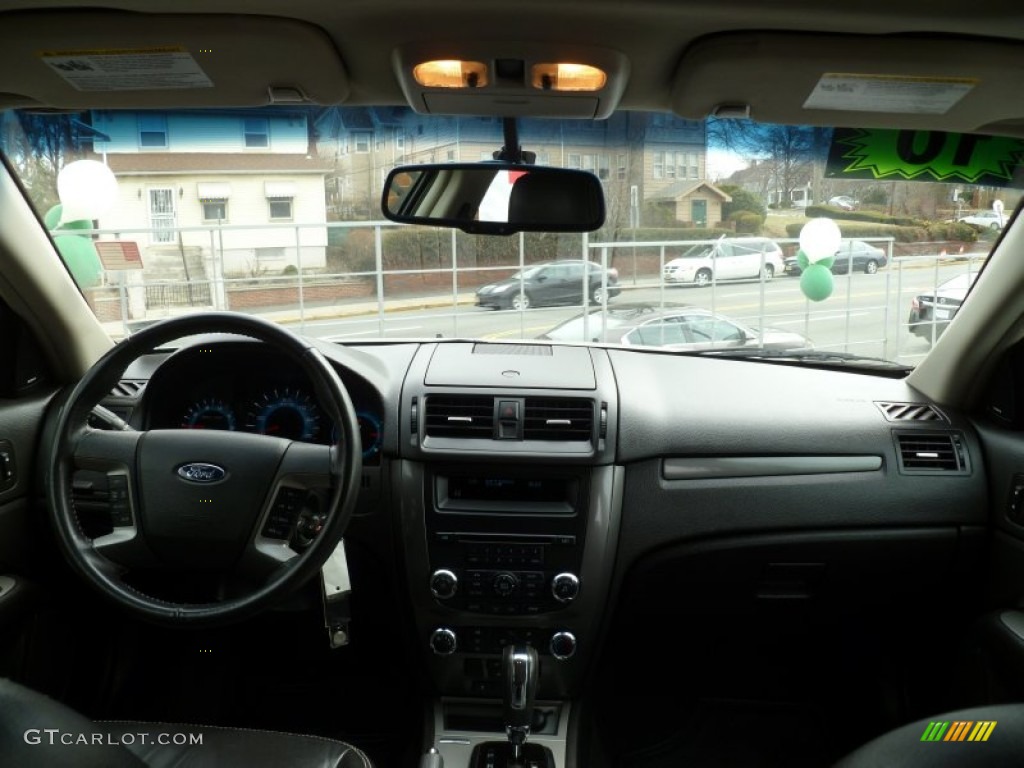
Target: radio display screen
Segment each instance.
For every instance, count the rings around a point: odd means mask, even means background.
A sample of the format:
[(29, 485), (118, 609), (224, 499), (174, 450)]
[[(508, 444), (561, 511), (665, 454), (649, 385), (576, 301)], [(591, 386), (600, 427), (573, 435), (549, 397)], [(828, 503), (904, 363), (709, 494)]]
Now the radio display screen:
[(557, 477), (536, 477), (496, 474), (479, 476), (460, 475), (436, 476), (436, 500), (438, 512), (463, 512), (467, 511), (567, 515), (574, 515), (578, 483), (575, 478)]

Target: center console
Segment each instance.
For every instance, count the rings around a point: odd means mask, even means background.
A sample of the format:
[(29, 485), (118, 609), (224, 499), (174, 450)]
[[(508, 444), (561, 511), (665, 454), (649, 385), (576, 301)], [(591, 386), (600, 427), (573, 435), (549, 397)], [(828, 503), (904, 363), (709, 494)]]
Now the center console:
[(544, 742), (558, 768), (572, 765), (569, 716), (599, 642), (612, 579), (624, 470), (614, 464), (618, 401), (610, 366), (603, 350), (569, 347), (455, 342), (423, 346), (410, 368), (403, 394), (401, 455), (391, 475), (399, 512), (398, 528), (415, 624), (415, 642), (435, 692), (432, 742), (451, 768), (465, 768), (505, 737), (501, 700), (507, 673), (501, 659), (511, 646), (536, 657), (536, 704), (529, 742)]

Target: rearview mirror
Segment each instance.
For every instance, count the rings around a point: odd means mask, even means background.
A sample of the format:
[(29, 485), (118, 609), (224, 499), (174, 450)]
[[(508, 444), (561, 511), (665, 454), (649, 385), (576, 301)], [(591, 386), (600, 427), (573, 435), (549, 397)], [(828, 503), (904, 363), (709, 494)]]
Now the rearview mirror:
[(455, 227), (474, 234), (510, 234), (523, 231), (575, 232), (592, 231), (601, 227), (605, 218), (604, 194), (600, 181), (592, 173), (567, 169), (487, 162), (476, 164), (442, 164), (403, 166), (391, 171), (384, 186), (382, 210), (385, 217), (400, 223)]

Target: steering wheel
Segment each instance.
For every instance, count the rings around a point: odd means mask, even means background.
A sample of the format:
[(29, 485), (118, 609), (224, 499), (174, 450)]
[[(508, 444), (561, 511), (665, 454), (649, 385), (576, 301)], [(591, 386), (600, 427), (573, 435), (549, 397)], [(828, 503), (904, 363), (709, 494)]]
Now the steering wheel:
[[(46, 480), (49, 514), (61, 548), (74, 570), (103, 594), (142, 617), (163, 624), (203, 626), (240, 620), (260, 611), (288, 595), (317, 573), (338, 546), (356, 505), (361, 467), (358, 426), (353, 405), (336, 371), (318, 349), (287, 330), (255, 317), (218, 311), (174, 318), (144, 329), (119, 343), (99, 360), (68, 393), (58, 412)], [(109, 392), (131, 362), (162, 345), (185, 336), (223, 332), (249, 337), (280, 351), (309, 377), (321, 408), (337, 425), (338, 445), (314, 445), (271, 436), (216, 430), (103, 431), (86, 425), (91, 409)], [(209, 603), (175, 603), (145, 594), (126, 582), (127, 573), (149, 568), (230, 574), (257, 585), (244, 594)], [(114, 532), (92, 539), (83, 532), (74, 505), (72, 482), (76, 469), (106, 472)], [(322, 526), (302, 552), (292, 549), (283, 531), (294, 526), (299, 506), (318, 503)]]

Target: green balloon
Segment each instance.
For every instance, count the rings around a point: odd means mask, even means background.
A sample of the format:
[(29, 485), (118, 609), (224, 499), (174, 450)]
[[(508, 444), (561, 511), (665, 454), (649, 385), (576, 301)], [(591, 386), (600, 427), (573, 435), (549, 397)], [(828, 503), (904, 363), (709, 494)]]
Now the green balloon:
[(94, 286), (99, 283), (102, 266), (97, 252), (92, 240), (87, 237), (75, 235), (56, 235), (54, 241), (59, 253), (74, 279), (81, 289)]
[(834, 265), (835, 261), (835, 256), (830, 256), (813, 263), (826, 267), (826, 268), (830, 269)]
[(49, 209), (44, 216), (44, 224), (47, 230), (54, 230), (59, 228), (60, 230), (75, 229), (93, 229), (93, 222), (89, 220), (79, 220), (61, 223), (60, 219), (62, 215), (63, 207), (60, 203)]
[(802, 250), (799, 250), (796, 255), (797, 263), (801, 271), (806, 270), (810, 263), (806, 253)]
[(805, 296), (812, 301), (822, 301), (826, 299), (832, 294), (834, 285), (833, 278), (829, 268), (818, 263), (811, 264), (803, 271), (800, 282), (801, 289)]
[(59, 223), (63, 208), (61, 204), (56, 204), (49, 209), (45, 214), (43, 218), (44, 224), (47, 230), (52, 230), (56, 228)]

